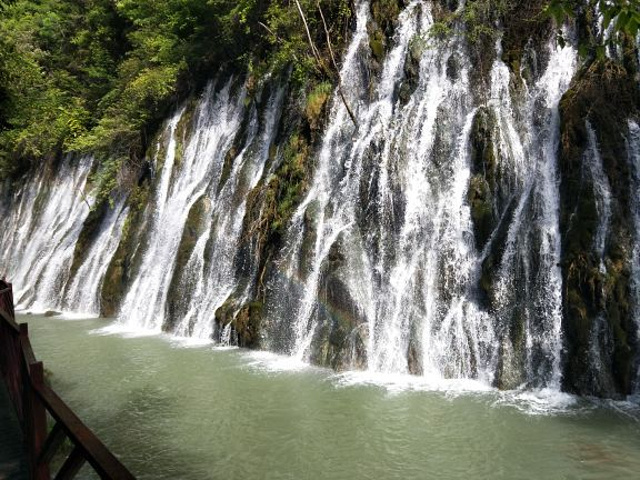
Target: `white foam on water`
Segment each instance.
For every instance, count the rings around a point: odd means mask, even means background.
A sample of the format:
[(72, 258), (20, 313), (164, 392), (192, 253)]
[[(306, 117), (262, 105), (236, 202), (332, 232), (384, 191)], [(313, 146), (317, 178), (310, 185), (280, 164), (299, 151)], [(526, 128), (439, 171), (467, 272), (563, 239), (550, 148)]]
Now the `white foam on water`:
[(579, 397), (550, 388), (543, 388), (534, 390), (517, 390), (498, 392), (498, 399), (492, 404), (497, 407), (513, 407), (525, 414), (534, 415), (551, 415), (573, 412), (580, 399)]
[(63, 320), (76, 321), (85, 320), (96, 319), (100, 318), (98, 314), (94, 312), (87, 312), (67, 311), (63, 310), (60, 315), (56, 315), (55, 318)]
[(195, 337), (191, 337), (177, 336), (165, 334), (160, 336), (165, 339), (175, 348), (200, 348), (210, 346), (214, 344), (214, 341), (210, 339)]
[(251, 368), (259, 371), (270, 372), (298, 372), (308, 370), (321, 370), (317, 367), (314, 367), (307, 363), (295, 357), (266, 351), (247, 351), (245, 357), (247, 361), (246, 365)]
[(75, 321), (82, 320), (95, 319), (100, 317), (96, 313), (86, 312), (80, 312), (64, 310), (53, 310), (49, 309), (45, 310), (28, 308), (28, 309), (15, 309), (16, 314), (27, 316), (35, 316), (48, 317), (63, 320)]
[(212, 348), (213, 351), (227, 351), (240, 350), (240, 347), (232, 345), (221, 345), (215, 344)]
[(89, 334), (103, 336), (119, 336), (123, 338), (135, 338), (146, 337), (159, 336), (162, 334), (154, 329), (140, 328), (132, 327), (131, 325), (119, 323), (118, 321), (115, 321), (109, 325), (89, 331)]
[(373, 386), (380, 387), (391, 393), (414, 392), (439, 392), (454, 395), (462, 393), (484, 393), (496, 391), (495, 389), (480, 381), (469, 379), (446, 379), (436, 375), (432, 376), (418, 376), (407, 374), (398, 374), (368, 371), (349, 371), (342, 373), (336, 374), (331, 377), (336, 387), (341, 388), (359, 386)]

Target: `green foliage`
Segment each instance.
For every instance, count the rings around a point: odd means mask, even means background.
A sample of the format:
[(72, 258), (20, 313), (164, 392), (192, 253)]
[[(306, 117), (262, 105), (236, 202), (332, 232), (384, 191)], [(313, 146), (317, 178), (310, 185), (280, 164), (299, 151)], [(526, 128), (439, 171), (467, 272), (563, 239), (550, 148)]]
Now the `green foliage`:
[(300, 0), (300, 6), (307, 20), (312, 42), (324, 61), (319, 63), (314, 57), (296, 2), (289, 0), (95, 0), (15, 0), (10, 2), (0, 1), (0, 179), (14, 175), (41, 158), (71, 151), (91, 152), (104, 162), (93, 176), (102, 197), (116, 187), (118, 172), (128, 164), (140, 165), (150, 138), (171, 107), (189, 93), (201, 86), (226, 64), (249, 72), (252, 78), (293, 66), (292, 79), (302, 88), (312, 76), (317, 84), (326, 78), (329, 54), (319, 4), (326, 19), (332, 46), (337, 51), (344, 43), (351, 14), (349, 0)]
[(270, 234), (278, 237), (282, 235), (293, 214), (296, 207), (307, 189), (309, 147), (305, 139), (294, 133), (290, 138), (283, 153), (283, 161), (276, 173), (270, 180), (267, 186), (265, 203), (267, 207), (263, 214), (269, 226)]
[(463, 7), (452, 12), (448, 12), (435, 22), (429, 33), (431, 37), (440, 40), (444, 40), (454, 33), (454, 24), (461, 23), (464, 27), (464, 34), (472, 45), (475, 45), (486, 40), (494, 40), (499, 34), (498, 22), (505, 15), (509, 13), (517, 6), (514, 0), (470, 0), (465, 3)]
[(325, 105), (333, 90), (332, 84), (328, 82), (322, 82), (313, 89), (307, 97), (307, 101), (305, 111), (305, 115), (310, 126), (313, 130), (319, 128), (321, 115)]
[(109, 89), (114, 78), (112, 73), (121, 54), (117, 40), (116, 13), (110, 0), (89, 0), (85, 2), (72, 2), (57, 0), (31, 2), (19, 1), (4, 4), (0, 34), (0, 177), (10, 174), (18, 167), (19, 162), (53, 153), (56, 149), (68, 147), (71, 142), (85, 134), (90, 125), (98, 101)]
[[(604, 31), (611, 27), (612, 33), (608, 38), (601, 38), (596, 40), (595, 51), (599, 58), (603, 58), (606, 44), (610, 46), (621, 42), (625, 35), (635, 39), (640, 27), (640, 0), (589, 0), (586, 6), (592, 9), (598, 9), (602, 17), (602, 26)], [(585, 7), (583, 2), (579, 3), (575, 0), (551, 0), (545, 8), (544, 13), (553, 18), (559, 26), (569, 19), (574, 18), (581, 9)], [(579, 47), (583, 57), (589, 52), (589, 45), (584, 44)], [(564, 44), (564, 39), (561, 31), (558, 31), (558, 40), (560, 44)]]
[[(281, 69), (288, 65), (292, 65), (294, 70), (292, 74), (293, 79), (298, 85), (302, 85), (309, 76), (314, 74), (321, 77), (326, 73), (313, 57), (304, 25), (299, 11), (294, 1), (279, 0), (271, 2), (264, 16), (263, 28), (271, 45), (273, 53), (265, 58), (262, 64), (262, 69)], [(345, 28), (351, 15), (348, 0), (326, 0), (319, 3), (315, 0), (300, 0), (300, 5), (307, 22), (313, 43), (319, 48), (323, 57), (328, 57), (326, 37), (318, 5), (320, 4), (325, 18), (329, 23), (328, 27), (334, 49), (339, 48), (344, 44), (346, 34)], [(329, 64), (327, 60), (325, 67)]]
[(468, 2), (461, 11), (461, 17), (467, 28), (467, 35), (471, 43), (477, 43), (483, 38), (495, 38), (498, 33), (496, 22), (503, 15), (510, 11), (514, 4), (513, 0), (500, 0), (496, 1), (476, 0), (477, 1)]
[[(452, 26), (457, 22), (462, 22), (465, 26), (465, 33), (472, 44), (488, 38), (496, 38), (499, 33), (498, 25), (503, 22), (508, 15), (515, 15), (522, 6), (514, 0), (468, 0), (464, 6), (453, 12), (449, 12), (435, 22), (430, 33), (433, 38), (444, 39), (453, 33)], [(590, 0), (586, 2), (579, 0), (550, 0), (542, 6), (540, 14), (554, 19), (558, 25), (562, 25), (566, 20), (573, 18), (581, 11), (585, 9), (598, 9), (602, 16), (602, 25), (605, 30), (611, 26), (613, 34), (607, 41), (612, 44), (620, 41), (621, 35), (628, 35), (634, 39), (640, 29), (640, 0)], [(558, 37), (560, 44), (565, 43), (560, 31)], [(531, 18), (532, 23), (537, 18)]]
[(111, 201), (110, 193), (117, 188), (117, 177), (122, 168), (124, 160), (122, 157), (117, 157), (109, 156), (100, 165), (98, 170), (90, 178), (92, 184), (96, 185), (94, 205), (99, 205), (106, 201), (112, 202)]

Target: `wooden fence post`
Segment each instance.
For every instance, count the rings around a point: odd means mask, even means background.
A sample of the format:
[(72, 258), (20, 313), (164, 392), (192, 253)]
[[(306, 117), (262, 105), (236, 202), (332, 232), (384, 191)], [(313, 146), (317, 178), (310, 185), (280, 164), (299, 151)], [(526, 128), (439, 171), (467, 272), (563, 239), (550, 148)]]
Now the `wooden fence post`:
[(47, 437), (47, 420), (46, 409), (38, 397), (35, 390), (44, 385), (43, 365), (41, 361), (30, 364), (30, 373), (31, 381), (29, 387), (29, 394), (28, 399), (30, 403), (30, 412), (31, 436), (30, 440), (31, 446), (30, 450), (32, 469), (32, 478), (35, 480), (46, 480), (50, 479), (48, 465), (39, 462), (44, 444)]
[[(16, 324), (14, 314), (11, 285), (0, 279), (0, 353), (0, 381), (6, 383), (21, 424), (25, 446), (28, 453), (30, 478), (34, 480), (50, 480), (50, 469), (49, 464), (64, 439), (68, 438), (75, 447), (60, 469), (56, 477), (60, 480), (72, 479), (87, 461), (97, 475), (106, 480), (135, 480), (135, 478), (69, 408), (52, 389), (44, 384), (44, 370), (42, 362), (37, 361), (29, 339), (27, 324)], [(48, 434), (47, 418), (49, 414), (56, 422), (51, 434)]]

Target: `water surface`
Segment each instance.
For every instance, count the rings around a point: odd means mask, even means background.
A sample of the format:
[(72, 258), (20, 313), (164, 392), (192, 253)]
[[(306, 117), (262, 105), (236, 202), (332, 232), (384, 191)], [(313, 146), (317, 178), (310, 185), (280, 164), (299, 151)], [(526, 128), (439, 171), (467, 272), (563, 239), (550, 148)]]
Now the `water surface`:
[(472, 383), (428, 382), (409, 377), (386, 377), (364, 374), (342, 374), (303, 366), (273, 355), (233, 349), (224, 351), (207, 344), (190, 344), (165, 337), (104, 333), (108, 321), (98, 319), (78, 320), (32, 316), (21, 316), (20, 321), (28, 321), (36, 355), (52, 373), (51, 382), (60, 395), (140, 479), (148, 479), (431, 479), (640, 479), (640, 408), (632, 403), (597, 403), (551, 392), (524, 393), (520, 392), (499, 393)]

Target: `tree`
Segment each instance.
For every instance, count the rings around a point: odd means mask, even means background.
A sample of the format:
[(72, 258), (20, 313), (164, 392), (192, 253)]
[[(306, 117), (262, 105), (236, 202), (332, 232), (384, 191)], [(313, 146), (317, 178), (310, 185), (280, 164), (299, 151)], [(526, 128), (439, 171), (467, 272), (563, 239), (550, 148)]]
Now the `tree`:
[[(597, 7), (602, 16), (602, 25), (605, 30), (612, 26), (614, 34), (620, 33), (629, 35), (635, 38), (640, 27), (640, 0), (589, 0), (588, 5), (593, 8)], [(574, 0), (551, 0), (545, 9), (546, 13), (550, 15), (560, 24), (569, 18), (574, 17), (577, 9), (583, 2), (579, 3)]]

